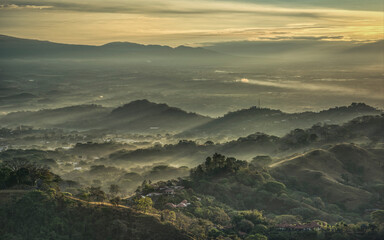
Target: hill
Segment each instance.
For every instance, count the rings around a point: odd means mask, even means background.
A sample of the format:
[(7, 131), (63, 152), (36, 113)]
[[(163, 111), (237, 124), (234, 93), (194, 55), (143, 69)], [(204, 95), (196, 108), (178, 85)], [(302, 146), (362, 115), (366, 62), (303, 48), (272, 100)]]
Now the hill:
[(191, 137), (196, 136), (229, 136), (238, 137), (243, 136), (251, 132), (262, 132), (273, 135), (281, 136), (292, 130), (299, 128), (307, 128), (317, 123), (338, 124), (348, 121), (356, 117), (366, 115), (374, 115), (379, 114), (383, 111), (374, 108), (363, 103), (353, 103), (349, 106), (337, 107), (318, 112), (286, 113), (276, 110), (265, 108), (252, 107), (248, 109), (244, 109), (229, 113), (205, 124), (179, 134), (179, 136)]
[(198, 114), (185, 112), (186, 111), (174, 107), (170, 107), (165, 104), (156, 104), (144, 99), (145, 100), (137, 100), (118, 108), (114, 109), (107, 119), (113, 123), (112, 129), (124, 129), (133, 132), (141, 132), (150, 130), (171, 131), (173, 132), (194, 127), (205, 123), (211, 121), (211, 118), (202, 116)]
[(271, 165), (271, 174), (289, 186), (294, 186), (295, 188), (310, 194), (316, 194), (331, 203), (343, 204), (348, 209), (356, 209), (363, 205), (367, 204), (372, 198), (372, 193), (369, 188), (375, 185), (384, 183), (384, 177), (383, 173), (384, 159), (382, 158), (383, 150), (374, 150), (364, 149), (355, 145), (349, 144), (339, 144), (326, 149), (320, 149), (311, 151), (302, 155), (280, 161)]
[(26, 111), (16, 112), (10, 113), (0, 119), (4, 125), (11, 126), (29, 125), (34, 127), (47, 128), (62, 126), (69, 128), (76, 127), (71, 125), (76, 125), (81, 123), (85, 125), (91, 121), (106, 116), (110, 111), (110, 109), (103, 107), (99, 105), (76, 105), (67, 107), (52, 109), (45, 109), (37, 111)]
[(195, 113), (190, 113), (174, 107), (171, 107), (165, 104), (156, 104), (145, 99), (131, 102), (115, 109), (99, 106), (101, 105), (79, 105), (53, 109), (45, 109), (37, 111), (30, 111), (10, 113), (1, 118), (3, 125), (10, 127), (16, 127), (22, 125), (26, 125), (43, 128), (47, 128), (56, 127), (66, 129), (88, 130), (89, 129), (101, 129), (118, 130), (128, 132), (169, 132), (182, 131), (206, 123), (212, 119)]
[(142, 100), (136, 100), (115, 109), (111, 112), (110, 116), (114, 118), (123, 118), (128, 120), (132, 120), (152, 114), (157, 114), (166, 110), (169, 108), (166, 104), (158, 104), (147, 101), (149, 100), (144, 99)]
[(23, 101), (27, 101), (34, 98), (36, 98), (38, 97), (30, 93), (19, 93), (21, 94), (10, 95), (2, 97), (0, 97), (0, 103), (3, 102), (14, 102)]
[[(366, 214), (365, 210), (379, 208), (383, 205), (383, 190), (384, 176), (382, 175), (384, 163), (382, 156), (383, 150), (377, 151), (350, 145), (343, 144), (334, 146), (327, 150), (315, 150), (299, 156), (283, 160), (273, 164), (268, 168), (259, 163), (260, 159), (256, 159), (250, 163), (218, 154), (208, 157), (205, 162), (192, 169), (191, 173), (192, 187), (196, 192), (214, 196), (216, 200), (224, 203), (236, 209), (254, 209), (263, 210), (265, 214), (286, 215), (296, 215), (307, 221), (317, 219), (329, 222), (335, 222), (339, 216), (345, 219), (352, 220), (352, 215), (356, 214), (362, 217)], [(345, 157), (339, 155), (348, 152)], [(350, 156), (354, 156), (352, 160)]]
[[(18, 159), (1, 161), (0, 166), (0, 222), (1, 226), (0, 231), (1, 239), (191, 239), (185, 232), (178, 229), (170, 223), (161, 222), (157, 214), (139, 211), (129, 207), (120, 205), (116, 201), (104, 202), (107, 198), (106, 194), (97, 187), (78, 190), (90, 192), (81, 195), (89, 201), (73, 197), (70, 193), (61, 192), (60, 187), (63, 181), (61, 177), (51, 172), (48, 167), (44, 167), (28, 160)], [(81, 186), (72, 181), (72, 186)]]
[(364, 116), (355, 118), (348, 122), (340, 125), (323, 123), (324, 124), (316, 124), (309, 128), (305, 129), (298, 128), (293, 130), (281, 137), (260, 133), (251, 134), (245, 137), (241, 137), (235, 140), (224, 143), (216, 150), (226, 154), (234, 155), (246, 159), (251, 158), (256, 155), (264, 154), (282, 157), (282, 156), (300, 151), (306, 151), (326, 145), (348, 142), (355, 142), (374, 146), (382, 147), (384, 132), (384, 115), (372, 115), (370, 116)]
[(33, 59), (97, 59), (101, 60), (110, 59), (124, 59), (132, 61), (137, 61), (161, 59), (188, 59), (192, 60), (196, 58), (204, 61), (204, 58), (215, 58), (219, 61), (221, 54), (213, 51), (202, 48), (196, 48), (184, 46), (181, 46), (174, 48), (168, 46), (154, 45), (145, 45), (127, 42), (113, 42), (101, 46), (79, 45), (55, 43), (47, 41), (34, 40), (17, 38), (3, 35), (0, 35), (0, 59)]
[[(338, 239), (341, 234), (344, 239), (381, 239), (383, 232), (380, 209), (383, 204), (384, 189), (383, 162), (383, 149), (375, 149), (349, 144), (335, 144), (283, 159), (271, 164), (272, 159), (266, 156), (259, 156), (248, 162), (216, 153), (191, 170), (189, 176), (175, 180), (164, 179), (161, 175), (173, 178), (187, 173), (188, 168), (182, 167), (178, 169), (167, 166), (155, 166), (147, 173), (128, 172), (111, 165), (94, 165), (86, 167), (90, 159), (74, 164), (85, 169), (72, 171), (77, 175), (76, 180), (70, 180), (68, 174), (57, 175), (40, 164), (44, 162), (54, 163), (45, 158), (57, 156), (57, 151), (53, 152), (33, 150), (8, 150), (1, 152), (0, 177), (0, 235), (6, 239), (188, 239), (261, 239), (282, 240), (295, 239), (299, 240)], [(139, 185), (134, 194), (124, 199), (121, 191), (128, 186), (122, 182)], [(87, 178), (88, 182), (79, 183), (80, 177)], [(59, 166), (73, 168), (64, 164), (61, 156), (61, 160)], [(182, 142), (178, 145), (193, 145), (188, 142)], [(75, 146), (78, 151), (87, 146)], [(104, 160), (94, 159), (93, 163), (99, 163)], [(162, 179), (165, 180), (155, 183), (150, 182)], [(68, 161), (77, 161), (71, 156)], [(110, 194), (103, 192), (108, 189)], [(380, 117), (367, 117), (373, 119)]]
[(66, 197), (59, 193), (52, 192), (48, 193), (39, 191), (31, 191), (17, 201), (0, 205), (0, 220), (2, 227), (0, 230), (0, 235), (6, 239), (104, 239), (186, 239), (191, 239), (187, 234), (168, 223), (162, 223), (156, 217), (135, 211), (127, 207), (123, 208), (111, 205), (96, 205)]
[(381, 148), (384, 134), (384, 115), (377, 115), (375, 116), (365, 116), (356, 118), (342, 125), (328, 124), (316, 124), (309, 128), (305, 129), (297, 129), (293, 130), (282, 137), (279, 137), (258, 132), (253, 134), (230, 141), (221, 143), (216, 143), (209, 141), (202, 143), (189, 140), (181, 140), (175, 144), (166, 144), (162, 146), (155, 146), (143, 149), (129, 150), (120, 150), (110, 154), (108, 159), (115, 164), (124, 164), (166, 162), (171, 164), (191, 166), (195, 166), (205, 156), (218, 152), (231, 156), (235, 156), (241, 159), (250, 160), (259, 155), (267, 155), (275, 158), (279, 158), (299, 152), (305, 151), (333, 144), (352, 142), (360, 143), (375, 148)]

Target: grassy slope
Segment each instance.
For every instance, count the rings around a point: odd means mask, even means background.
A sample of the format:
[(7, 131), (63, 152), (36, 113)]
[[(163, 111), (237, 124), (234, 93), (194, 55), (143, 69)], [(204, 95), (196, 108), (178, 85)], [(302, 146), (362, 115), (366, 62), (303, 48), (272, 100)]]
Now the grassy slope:
[(331, 202), (343, 202), (348, 209), (355, 209), (369, 201), (371, 193), (363, 189), (363, 185), (378, 182), (384, 182), (383, 167), (383, 158), (377, 153), (349, 144), (339, 144), (326, 150), (322, 149), (314, 150), (302, 155), (280, 161), (271, 165), (271, 172), (280, 179), (286, 182), (292, 180), (299, 184), (301, 189), (312, 194), (316, 194)]
[(22, 198), (18, 200), (0, 206), (0, 225), (2, 226), (0, 230), (0, 239), (98, 239), (102, 240), (111, 239), (191, 239), (187, 235), (169, 224), (163, 224), (156, 217), (138, 212), (126, 207), (95, 203), (90, 204), (76, 199), (53, 193), (49, 194), (38, 191), (31, 191)]

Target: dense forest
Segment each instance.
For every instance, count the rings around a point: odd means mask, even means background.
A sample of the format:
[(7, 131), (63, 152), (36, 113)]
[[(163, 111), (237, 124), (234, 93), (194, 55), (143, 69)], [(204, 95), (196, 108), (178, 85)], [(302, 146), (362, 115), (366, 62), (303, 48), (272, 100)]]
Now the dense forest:
[[(129, 122), (144, 123), (150, 118), (173, 125), (165, 119), (181, 120), (180, 116), (211, 122), (231, 122), (237, 125), (246, 118), (259, 117), (246, 123), (258, 129), (262, 121), (271, 121), (282, 114), (285, 119), (288, 115), (268, 109), (253, 108), (227, 114), (223, 118), (209, 119), (161, 104), (139, 100), (111, 110), (96, 106), (86, 106), (34, 112), (23, 112), (6, 115), (3, 119), (10, 122), (25, 118), (28, 123), (48, 118), (60, 120), (68, 112), (74, 113), (69, 121), (74, 128), (38, 128), (23, 125), (16, 127), (8, 124), (0, 129), (0, 207), (1, 239), (153, 239), (231, 239), (310, 240), (325, 239), (338, 240), (383, 239), (384, 235), (384, 164), (383, 157), (384, 115), (378, 110), (361, 103), (343, 107), (329, 109), (318, 113), (305, 113), (290, 115), (291, 126), (305, 126), (321, 115), (335, 120), (315, 123), (309, 127), (291, 129), (285, 125), (287, 132), (279, 136), (257, 131), (238, 137), (220, 138), (221, 130), (216, 135), (206, 132), (198, 137), (187, 138), (187, 132), (172, 133), (140, 134), (129, 131), (116, 133), (113, 129), (96, 129), (85, 130), (74, 126), (75, 119), (104, 114), (103, 119), (110, 119), (112, 125), (123, 126)], [(115, 120), (120, 118), (126, 119), (119, 125)], [(98, 118), (94, 118), (93, 123), (100, 124)]]
[[(24, 160), (4, 161), (1, 165), (1, 197), (0, 220), (3, 226), (1, 232), (3, 239), (160, 239), (235, 239), (380, 239), (384, 236), (384, 211), (377, 209), (367, 209), (371, 206), (382, 206), (384, 193), (383, 184), (364, 188), (372, 190), (371, 199), (366, 203), (355, 208), (349, 208), (341, 202), (335, 203), (304, 190), (300, 191), (300, 187), (290, 182), (282, 182), (273, 177), (273, 168), (267, 168), (272, 159), (265, 157), (257, 157), (250, 163), (216, 153), (191, 170), (188, 177), (165, 181), (155, 182), (144, 180), (132, 196), (123, 198), (120, 195), (120, 186), (112, 184), (106, 193), (99, 187), (89, 187), (78, 189), (76, 194), (61, 191), (60, 187), (63, 180), (46, 168)], [(72, 183), (72, 192), (77, 185)]]

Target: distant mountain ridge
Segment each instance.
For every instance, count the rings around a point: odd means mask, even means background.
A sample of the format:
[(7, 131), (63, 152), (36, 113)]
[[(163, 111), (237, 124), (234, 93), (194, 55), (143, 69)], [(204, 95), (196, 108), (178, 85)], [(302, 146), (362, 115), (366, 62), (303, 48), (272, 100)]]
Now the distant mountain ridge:
[(118, 107), (113, 110), (112, 111), (110, 115), (112, 117), (120, 117), (129, 116), (134, 114), (136, 118), (137, 117), (141, 117), (146, 115), (152, 112), (153, 113), (158, 113), (165, 110), (169, 108), (168, 105), (164, 104), (157, 104), (149, 101), (145, 99), (141, 100), (136, 100), (122, 106)]
[(116, 108), (109, 108), (93, 104), (72, 106), (54, 109), (45, 109), (37, 111), (32, 111), (16, 112), (10, 113), (1, 118), (1, 122), (8, 126), (28, 125), (45, 128), (57, 127), (65, 129), (76, 129), (80, 130), (95, 129), (106, 129), (119, 130), (131, 132), (164, 131), (169, 132), (180, 131), (203, 124), (213, 119), (194, 113), (190, 113), (178, 108), (168, 106), (167, 104), (160, 104), (151, 102), (145, 99), (142, 100), (137, 100)]
[(10, 126), (27, 125), (31, 125), (35, 127), (41, 127), (46, 128), (57, 127), (61, 125), (67, 124), (70, 122), (75, 122), (83, 120), (99, 118), (106, 115), (110, 112), (110, 108), (102, 107), (101, 105), (89, 104), (85, 104), (52, 109), (44, 109), (37, 111), (27, 111), (13, 112), (8, 114), (1, 118), (0, 117), (2, 123)]
[[(0, 59), (26, 59), (30, 60), (45, 59), (78, 60), (109, 61), (114, 60), (119, 62), (123, 61), (131, 63), (155, 63), (161, 65), (200, 65), (243, 64), (282, 64), (289, 60), (289, 62), (303, 61), (306, 62), (327, 61), (338, 64), (342, 63), (347, 64), (358, 62), (362, 64), (382, 62), (383, 44), (383, 40), (371, 43), (359, 43), (343, 41), (323, 41), (320, 39), (305, 39), (292, 40), (286, 39), (282, 41), (275, 40), (265, 41), (256, 41), (220, 42), (202, 45), (204, 47), (194, 47), (184, 46), (172, 47), (164, 45), (146, 45), (128, 42), (110, 42), (101, 46), (57, 43), (46, 41), (26, 39), (0, 35)], [(302, 56), (297, 59), (297, 55)]]
[(136, 100), (115, 109), (109, 114), (108, 119), (114, 124), (110, 126), (113, 129), (128, 129), (132, 132), (138, 132), (148, 130), (148, 129), (157, 130), (179, 131), (183, 129), (186, 129), (203, 124), (212, 120), (211, 118), (194, 113), (190, 113), (178, 108), (170, 107), (166, 104), (160, 104), (151, 102), (145, 99), (141, 100)]
[(207, 57), (217, 57), (221, 55), (214, 51), (197, 47), (180, 46), (173, 48), (168, 46), (158, 45), (145, 45), (128, 42), (112, 42), (99, 46), (56, 43), (47, 41), (34, 40), (17, 38), (3, 35), (0, 35), (0, 58), (51, 58), (78, 58), (82, 59), (93, 58), (108, 58), (131, 57), (142, 57), (146, 58), (151, 57), (180, 57), (184, 58)]
[(324, 122), (330, 124), (337, 124), (346, 122), (356, 117), (366, 115), (373, 115), (382, 113), (382, 111), (374, 108), (363, 103), (353, 103), (349, 106), (337, 107), (317, 112), (285, 113), (279, 110), (264, 108), (252, 107), (248, 109), (244, 109), (233, 112), (231, 112), (208, 123), (180, 134), (180, 136), (192, 137), (195, 136), (217, 136), (222, 135), (240, 137), (255, 132), (262, 132), (280, 136), (296, 128), (307, 128), (319, 122)]
[(349, 106), (337, 107), (317, 112), (285, 113), (279, 110), (264, 108), (253, 107), (228, 113), (223, 116), (215, 119), (195, 113), (187, 112), (179, 108), (169, 106), (165, 104), (151, 102), (146, 99), (133, 101), (117, 108), (109, 108), (93, 104), (72, 106), (54, 109), (45, 109), (37, 111), (29, 111), (9, 113), (0, 119), (3, 125), (10, 126), (28, 125), (46, 128), (54, 127), (83, 130), (90, 129), (107, 129), (134, 132), (173, 132), (179, 138), (200, 137), (213, 137), (217, 136), (238, 137), (247, 136), (251, 133), (262, 132), (272, 135), (281, 136), (296, 128), (307, 128), (319, 122), (330, 124), (341, 124), (359, 116), (379, 114), (383, 112), (363, 103), (354, 103)]
[(370, 43), (360, 43), (341, 41), (323, 41), (320, 39), (307, 39), (303, 38), (294, 40), (286, 39), (272, 41), (244, 41), (222, 42), (207, 44), (204, 48), (223, 53), (230, 54), (236, 56), (245, 56), (249, 57), (260, 56), (278, 56), (288, 54), (294, 54), (301, 53), (310, 54), (313, 58), (314, 53), (321, 54), (327, 53), (336, 54), (354, 53), (365, 54), (377, 54), (383, 51), (384, 40), (380, 40)]
[(21, 94), (10, 95), (2, 97), (0, 97), (0, 102), (5, 101), (23, 101), (35, 98), (37, 98), (38, 97), (33, 94), (29, 93), (19, 93)]
[(383, 54), (384, 52), (384, 40), (380, 40), (378, 41), (361, 45), (346, 50), (346, 53), (351, 53), (355, 54), (366, 53), (376, 54), (378, 53)]

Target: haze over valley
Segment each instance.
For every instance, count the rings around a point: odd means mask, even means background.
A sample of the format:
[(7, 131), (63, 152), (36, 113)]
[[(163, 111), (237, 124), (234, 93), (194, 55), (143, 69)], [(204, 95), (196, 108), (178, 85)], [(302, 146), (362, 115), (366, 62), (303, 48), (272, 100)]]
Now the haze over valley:
[(248, 1), (206, 0), (188, 1), (122, 0), (104, 1), (17, 1), (0, 1), (0, 128), (0, 239), (13, 240), (153, 239), (284, 240), (383, 240), (384, 236), (384, 53), (382, 2), (375, 0), (359, 3), (355, 1)]
[[(172, 48), (164, 46), (123, 43), (113, 43), (100, 46), (85, 46), (61, 44), (30, 40), (24, 40), (1, 36), (1, 88), (0, 109), (3, 114), (20, 110), (35, 110), (83, 104), (95, 104), (110, 107), (116, 107), (134, 100), (145, 99), (159, 103), (164, 103), (193, 112), (212, 117), (221, 116), (228, 112), (259, 105), (288, 112), (318, 111), (332, 107), (348, 105), (353, 102), (364, 102), (375, 107), (383, 108), (382, 66), (383, 62), (383, 41), (365, 44), (359, 43), (330, 42), (319, 43), (313, 40), (291, 40), (279, 42), (236, 42), (225, 44), (219, 43), (202, 48), (182, 47)], [(313, 99), (312, 103), (308, 104), (308, 98)], [(295, 59), (299, 50), (300, 58)], [(247, 48), (254, 49), (245, 53)]]

